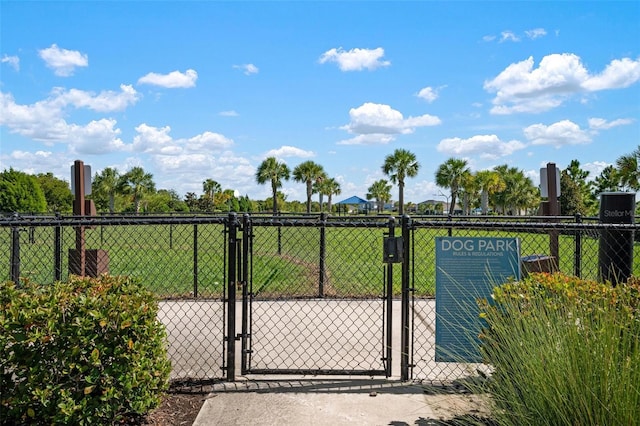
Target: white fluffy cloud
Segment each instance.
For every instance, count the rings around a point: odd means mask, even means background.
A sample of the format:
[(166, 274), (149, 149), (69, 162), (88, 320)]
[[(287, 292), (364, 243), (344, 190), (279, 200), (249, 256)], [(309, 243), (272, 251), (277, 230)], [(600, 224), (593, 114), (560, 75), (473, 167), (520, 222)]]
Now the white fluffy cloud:
[(152, 72), (142, 77), (138, 80), (138, 84), (146, 84), (158, 86), (166, 88), (188, 88), (195, 87), (198, 76), (197, 72), (192, 69), (188, 69), (186, 72), (174, 71), (167, 74), (160, 74)]
[(67, 91), (58, 88), (54, 89), (53, 93), (56, 99), (56, 103), (60, 103), (61, 106), (71, 105), (77, 108), (87, 108), (99, 112), (121, 111), (134, 104), (139, 100), (139, 93), (130, 85), (121, 84), (120, 86), (121, 92), (109, 91), (103, 91), (97, 94), (77, 89), (71, 89)]
[(233, 68), (241, 70), (245, 75), (249, 75), (256, 74), (259, 72), (259, 68), (253, 64), (245, 64), (241, 65), (233, 65)]
[(590, 128), (594, 130), (604, 130), (619, 126), (632, 124), (635, 121), (632, 119), (617, 119), (612, 121), (608, 121), (602, 118), (590, 118), (588, 121)]
[(171, 129), (170, 126), (158, 127), (150, 126), (144, 123), (135, 128), (137, 134), (134, 138), (133, 143), (133, 147), (135, 151), (156, 155), (183, 156), (188, 156), (203, 152), (219, 152), (233, 145), (232, 140), (220, 134), (208, 131), (190, 138), (182, 139), (174, 139), (170, 134)]
[(523, 149), (526, 145), (518, 140), (506, 141), (502, 141), (497, 135), (477, 135), (467, 139), (462, 139), (457, 137), (443, 139), (437, 146), (438, 151), (451, 156), (477, 156), (488, 159), (495, 159), (509, 155), (516, 151)]
[(378, 134), (385, 135), (392, 135), (413, 133), (417, 127), (432, 126), (439, 125), (441, 121), (438, 117), (427, 114), (416, 117), (409, 117), (405, 119), (400, 111), (392, 109), (389, 105), (372, 103), (365, 103), (359, 107), (350, 109), (349, 114), (351, 119), (350, 123), (340, 128), (353, 134), (364, 135)]
[(384, 134), (362, 134), (356, 136), (352, 138), (341, 140), (336, 143), (339, 145), (384, 145), (389, 143), (395, 140), (395, 136)]
[(10, 65), (15, 71), (19, 71), (20, 67), (20, 61), (18, 56), (9, 56), (5, 54), (0, 60), (0, 63), (6, 63)]
[[(65, 117), (67, 107), (86, 108), (100, 112), (105, 112), (122, 110), (138, 101), (138, 94), (131, 86), (121, 85), (121, 92), (104, 91), (96, 95), (92, 93), (74, 89), (68, 91), (58, 88), (54, 89), (48, 98), (29, 105), (23, 105), (16, 103), (12, 95), (0, 92), (0, 105), (3, 113), (0, 117), (0, 125), (7, 126), (10, 132), (19, 134), (49, 144), (56, 143), (68, 143), (74, 151), (81, 152), (94, 151), (92, 137), (102, 145), (99, 149), (103, 152), (121, 147), (123, 143), (116, 137), (121, 131), (114, 128), (116, 121), (111, 119), (96, 120), (84, 125), (66, 123)], [(115, 138), (109, 140), (110, 135)]]
[(52, 44), (51, 47), (39, 50), (39, 56), (44, 60), (47, 67), (53, 69), (55, 75), (64, 77), (73, 75), (77, 67), (84, 67), (88, 66), (88, 56), (78, 51), (69, 50), (60, 48), (55, 44)]
[(310, 158), (316, 155), (313, 151), (309, 151), (301, 149), (296, 147), (284, 145), (277, 149), (270, 150), (265, 154), (265, 158), (268, 157), (275, 157), (280, 159), (289, 157), (306, 158)]
[(384, 55), (384, 49), (379, 47), (375, 49), (366, 49), (356, 48), (346, 51), (341, 47), (337, 48), (333, 48), (323, 53), (319, 59), (319, 63), (333, 62), (337, 64), (340, 70), (345, 71), (360, 71), (364, 69), (373, 70), (377, 68), (390, 66), (391, 62), (382, 59)]
[(121, 130), (115, 127), (117, 123), (114, 119), (101, 119), (92, 121), (86, 125), (79, 125), (73, 124), (69, 125), (66, 140), (69, 142), (70, 152), (77, 154), (88, 154), (93, 155), (113, 152), (128, 151), (131, 149), (131, 145), (126, 145), (119, 137)]
[(495, 114), (507, 114), (523, 112), (541, 112), (558, 106), (571, 96), (579, 93), (627, 87), (640, 80), (640, 59), (635, 61), (628, 58), (612, 61), (601, 74), (591, 75), (584, 66), (577, 55), (565, 53), (545, 56), (535, 69), (533, 57), (510, 65), (495, 78), (484, 83), (484, 89), (491, 93), (496, 93), (491, 111)]
[(587, 132), (583, 130), (576, 124), (569, 120), (563, 120), (547, 126), (543, 124), (534, 124), (524, 129), (524, 136), (534, 145), (551, 145), (557, 148), (566, 145), (573, 145), (586, 144), (591, 142), (591, 138)]
[(429, 103), (431, 103), (436, 100), (439, 96), (439, 92), (441, 88), (435, 88), (428, 86), (420, 90), (416, 95), (418, 97), (428, 102)]

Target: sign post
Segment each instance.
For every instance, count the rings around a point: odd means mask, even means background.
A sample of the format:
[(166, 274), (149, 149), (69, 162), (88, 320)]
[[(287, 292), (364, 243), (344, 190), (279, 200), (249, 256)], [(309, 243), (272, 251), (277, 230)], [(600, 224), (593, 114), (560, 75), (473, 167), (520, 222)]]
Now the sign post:
[[(74, 188), (74, 197), (73, 212), (74, 216), (85, 216), (85, 168), (83, 162), (77, 159), (72, 167)], [(77, 257), (77, 267), (78, 275), (85, 276), (86, 268), (85, 227), (79, 226), (75, 228), (76, 234), (75, 242)]]
[[(69, 249), (69, 273), (74, 275), (96, 277), (103, 273), (108, 273), (108, 254), (105, 250), (99, 249), (86, 249), (85, 236), (86, 226), (80, 225), (75, 228), (75, 249)], [(93, 200), (88, 200), (84, 197), (91, 194), (91, 167), (77, 159), (71, 167), (71, 189), (74, 194), (73, 213), (75, 217), (80, 218), (87, 216), (92, 216), (96, 214)]]

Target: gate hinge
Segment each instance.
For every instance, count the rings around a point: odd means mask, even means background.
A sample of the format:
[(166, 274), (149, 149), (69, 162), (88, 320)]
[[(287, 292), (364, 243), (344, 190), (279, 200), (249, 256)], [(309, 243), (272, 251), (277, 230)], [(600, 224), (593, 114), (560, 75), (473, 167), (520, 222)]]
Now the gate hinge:
[(238, 333), (235, 338), (235, 340), (239, 341), (240, 340), (241, 340), (244, 335), (245, 334), (239, 333)]

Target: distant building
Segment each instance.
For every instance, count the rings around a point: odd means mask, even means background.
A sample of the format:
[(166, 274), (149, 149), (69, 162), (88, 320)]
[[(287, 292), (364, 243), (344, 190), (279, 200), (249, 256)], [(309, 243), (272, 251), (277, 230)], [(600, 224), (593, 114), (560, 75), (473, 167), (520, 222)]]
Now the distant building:
[(353, 196), (334, 204), (338, 207), (338, 213), (352, 214), (355, 213), (361, 213), (365, 214), (374, 213), (377, 211), (377, 205), (374, 201), (370, 201), (357, 196)]

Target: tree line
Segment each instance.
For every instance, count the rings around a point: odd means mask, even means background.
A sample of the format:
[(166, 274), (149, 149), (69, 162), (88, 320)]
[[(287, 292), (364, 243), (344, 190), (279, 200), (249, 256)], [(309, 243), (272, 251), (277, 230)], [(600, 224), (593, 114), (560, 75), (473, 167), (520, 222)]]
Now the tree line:
[[(256, 184), (270, 185), (272, 196), (264, 200), (253, 200), (246, 196), (237, 196), (232, 189), (225, 189), (215, 180), (207, 179), (202, 182), (202, 194), (188, 192), (183, 199), (172, 189), (157, 189), (152, 176), (141, 167), (134, 167), (122, 175), (117, 169), (108, 167), (93, 177), (91, 194), (87, 198), (92, 199), (99, 213), (161, 213), (178, 212), (209, 213), (230, 211), (243, 212), (291, 212), (295, 213), (334, 212), (333, 197), (342, 193), (338, 180), (327, 175), (322, 165), (307, 160), (291, 170), (285, 163), (269, 156), (260, 164), (255, 175)], [(538, 213), (541, 199), (540, 191), (521, 169), (504, 164), (489, 170), (471, 171), (465, 159), (449, 158), (436, 169), (434, 176), (436, 185), (448, 191), (446, 204), (432, 200), (418, 204), (403, 202), (406, 180), (417, 176), (420, 166), (414, 153), (404, 149), (397, 149), (385, 158), (380, 170), (389, 178), (375, 181), (367, 190), (366, 198), (375, 203), (378, 213), (383, 213), (391, 200), (393, 183), (398, 187), (398, 198), (392, 209), (402, 216), (406, 211), (421, 214), (448, 213), (470, 214), (474, 212), (517, 215)], [(594, 216), (598, 214), (598, 195), (605, 191), (640, 191), (640, 145), (633, 152), (623, 155), (594, 178), (590, 180), (590, 172), (582, 169), (579, 160), (572, 160), (567, 168), (561, 170), (560, 185), (561, 215), (575, 215)], [(32, 175), (11, 168), (0, 173), (0, 211), (7, 213), (71, 213), (74, 197), (67, 182), (47, 173)], [(288, 201), (281, 189), (284, 182), (291, 179), (306, 186), (306, 202)], [(318, 202), (312, 200), (314, 194), (318, 194)]]

